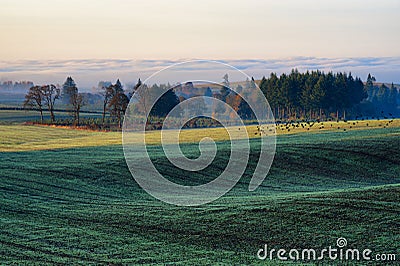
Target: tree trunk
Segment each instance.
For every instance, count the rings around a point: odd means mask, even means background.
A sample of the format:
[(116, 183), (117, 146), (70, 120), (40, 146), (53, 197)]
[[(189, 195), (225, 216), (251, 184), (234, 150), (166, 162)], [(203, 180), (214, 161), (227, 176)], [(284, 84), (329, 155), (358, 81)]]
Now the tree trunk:
[(278, 105), (277, 109), (278, 119), (281, 120), (280, 115), (280, 109)]
[(103, 106), (102, 122), (102, 123), (104, 127), (105, 121), (106, 108), (107, 104), (105, 102)]
[(48, 109), (50, 113), (50, 116), (51, 122), (54, 122), (55, 118), (54, 120), (54, 116), (53, 109), (51, 103), (48, 103)]
[(43, 123), (43, 111), (44, 110), (40, 109), (40, 115), (41, 123)]
[(121, 115), (119, 111), (118, 112), (117, 118), (118, 120), (118, 126), (121, 130), (122, 127), (121, 120)]
[(55, 121), (55, 117), (54, 112), (51, 108), (50, 113), (51, 117), (51, 121), (54, 122)]

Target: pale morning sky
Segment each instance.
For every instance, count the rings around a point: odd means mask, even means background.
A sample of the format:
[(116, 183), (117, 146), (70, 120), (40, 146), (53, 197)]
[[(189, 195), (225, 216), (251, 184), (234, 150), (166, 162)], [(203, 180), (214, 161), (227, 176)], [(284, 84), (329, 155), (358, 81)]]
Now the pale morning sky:
[[(264, 60), (285, 58), (289, 63), (291, 58), (305, 57), (334, 59), (353, 58), (400, 58), (400, 0), (276, 0), (272, 1), (250, 0), (245, 1), (221, 0), (188, 1), (178, 0), (148, 0), (144, 1), (104, 0), (0, 0), (0, 34), (1, 38), (0, 51), (0, 78), (15, 77), (16, 71), (8, 71), (7, 66), (13, 66), (16, 61), (33, 60), (44, 62), (49, 60), (104, 59), (123, 59), (136, 60), (151, 59), (175, 60), (191, 58), (237, 60), (260, 59)], [(400, 68), (397, 64), (388, 78), (394, 79)]]

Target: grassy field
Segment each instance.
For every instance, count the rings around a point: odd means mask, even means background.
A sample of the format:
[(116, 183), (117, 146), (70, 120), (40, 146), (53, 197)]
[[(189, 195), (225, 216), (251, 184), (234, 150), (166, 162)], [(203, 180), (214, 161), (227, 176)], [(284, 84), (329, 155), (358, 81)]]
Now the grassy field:
[[(28, 121), (40, 121), (40, 117), (39, 112), (35, 111), (12, 110), (0, 110), (0, 124), (11, 123), (20, 123)], [(81, 112), (81, 117), (88, 118), (101, 118), (101, 114), (97, 113), (91, 113)], [(55, 115), (57, 119), (60, 119), (71, 118), (71, 115), (66, 112), (57, 112), (56, 110)], [(50, 115), (48, 111), (44, 111), (44, 117), (45, 121), (50, 119)]]
[[(170, 206), (154, 199), (139, 188), (128, 171), (123, 155), (120, 134), (70, 130), (59, 128), (20, 126), (0, 126), (1, 146), (0, 159), (0, 262), (7, 264), (53, 264), (57, 263), (80, 264), (175, 264), (186, 265), (279, 263), (256, 260), (256, 252), (265, 244), (278, 248), (320, 248), (335, 244), (338, 237), (346, 237), (350, 247), (369, 248), (375, 253), (400, 253), (400, 128), (392, 125), (385, 128), (375, 125), (374, 129), (358, 128), (345, 131), (336, 129), (312, 129), (313, 134), (299, 130), (299, 134), (286, 133), (277, 136), (277, 152), (270, 173), (259, 189), (250, 193), (247, 189), (251, 174), (257, 162), (259, 138), (251, 139), (252, 154), (246, 173), (232, 191), (213, 203), (194, 208)], [(221, 140), (218, 144), (217, 159), (203, 173), (190, 173), (172, 168), (167, 159), (160, 155), (161, 147), (154, 145), (149, 150), (158, 169), (173, 181), (190, 185), (208, 182), (227, 162), (229, 143)], [(198, 153), (197, 145), (182, 145), (186, 153)], [(195, 130), (188, 130), (186, 138), (200, 134)], [(253, 136), (257, 136), (257, 128), (252, 128)]]
[(0, 151), (18, 151), (41, 150), (47, 150), (65, 148), (71, 148), (93, 146), (101, 146), (106, 145), (121, 144), (121, 132), (96, 132), (85, 130), (75, 130), (64, 128), (58, 128), (46, 126), (4, 125), (3, 125), (0, 128)]
[[(18, 124), (16, 125), (0, 125), (0, 151), (17, 151), (46, 150), (65, 148), (90, 147), (119, 144), (122, 144), (122, 136), (121, 132), (100, 132), (85, 130), (72, 130), (68, 128), (45, 126), (27, 126)], [(272, 126), (264, 126), (260, 129), (256, 126), (246, 126), (249, 138), (257, 138), (275, 133), (279, 135), (290, 135), (300, 133), (307, 133), (307, 136), (322, 133), (335, 133), (339, 136), (347, 137), (347, 133), (360, 130), (373, 129), (382, 129), (390, 134), (392, 130), (400, 127), (400, 119), (377, 121), (379, 120), (337, 122), (305, 123), (301, 123), (303, 126), (297, 123), (284, 125)], [(229, 139), (229, 136), (224, 128), (212, 128), (207, 130), (199, 129), (194, 129), (182, 130), (180, 134), (180, 142), (184, 143), (197, 142), (206, 137), (210, 137), (217, 141), (224, 141)], [(146, 143), (151, 144), (159, 144), (161, 137), (160, 131), (149, 131), (146, 136)], [(234, 131), (239, 132), (239, 128), (235, 128)], [(168, 143), (168, 133), (166, 139)]]

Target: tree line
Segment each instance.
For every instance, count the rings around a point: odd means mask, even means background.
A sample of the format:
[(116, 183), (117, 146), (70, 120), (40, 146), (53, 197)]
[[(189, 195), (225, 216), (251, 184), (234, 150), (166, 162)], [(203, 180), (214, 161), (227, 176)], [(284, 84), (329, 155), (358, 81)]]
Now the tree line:
[[(34, 86), (30, 87), (25, 97), (25, 100), (23, 104), (24, 108), (37, 110), (40, 114), (40, 122), (43, 123), (44, 119), (43, 113), (46, 109), (50, 114), (50, 123), (56, 123), (55, 111), (55, 102), (58, 100), (62, 102), (66, 109), (65, 109), (72, 117), (72, 125), (77, 126), (81, 125), (80, 114), (82, 107), (88, 104), (88, 100), (83, 93), (80, 93), (72, 77), (67, 77), (67, 78), (62, 87), (62, 89), (53, 84), (48, 85)], [(106, 113), (110, 113), (111, 120), (107, 122), (110, 124), (115, 122), (120, 129), (122, 125), (122, 119), (129, 102), (129, 98), (124, 91), (121, 83), (118, 79), (115, 84), (110, 84), (107, 86), (102, 87), (103, 107), (102, 118), (101, 120), (102, 126), (105, 126), (106, 120)]]
[(275, 117), (279, 119), (304, 117), (309, 119), (327, 117), (334, 113), (338, 120), (340, 112), (345, 119), (345, 112), (368, 97), (362, 81), (359, 77), (353, 77), (352, 74), (341, 73), (326, 73), (319, 71), (300, 73), (295, 69), (289, 75), (283, 74), (278, 77), (274, 72), (267, 78), (263, 77), (260, 82), (260, 88), (268, 100)]
[[(295, 69), (289, 74), (283, 74), (279, 76), (275, 73), (271, 73), (269, 77), (263, 77), (258, 83), (259, 87), (267, 99), (276, 120), (320, 119), (346, 119), (346, 111), (350, 111), (366, 102), (372, 103), (380, 107), (385, 111), (395, 113), (397, 112), (397, 99), (399, 95), (397, 88), (393, 84), (390, 88), (383, 84), (379, 86), (375, 86), (375, 78), (369, 75), (365, 85), (359, 77), (353, 77), (352, 74), (315, 71), (301, 73)], [(190, 84), (178, 85), (174, 87), (168, 84), (154, 84), (150, 86), (143, 84), (140, 79), (130, 90), (125, 90), (119, 79), (113, 84), (109, 82), (101, 82), (100, 92), (102, 101), (101, 121), (96, 123), (98, 128), (114, 125), (121, 129), (124, 115), (130, 100), (134, 96), (135, 106), (134, 111), (140, 113), (149, 113), (152, 118), (164, 117), (178, 104), (188, 98), (187, 94), (194, 93), (217, 98), (227, 103), (245, 120), (251, 120), (255, 118), (251, 109), (240, 95), (242, 93), (250, 97), (257, 88), (257, 82), (253, 79), (235, 85), (235, 90), (232, 90), (228, 75), (224, 75), (219, 90), (214, 87), (197, 88)], [(51, 123), (55, 123), (54, 105), (56, 101), (60, 100), (72, 118), (72, 125), (77, 126), (81, 124), (80, 113), (83, 106), (88, 105), (88, 100), (78, 89), (72, 77), (68, 77), (61, 88), (53, 84), (30, 87), (25, 97), (24, 108), (39, 110), (41, 123), (43, 123), (43, 110), (49, 110)], [(163, 94), (154, 106), (149, 106), (148, 99)], [(218, 107), (214, 111), (223, 113), (227, 111), (222, 106)], [(206, 108), (201, 106), (190, 106), (190, 108)], [(87, 120), (83, 124), (88, 125)], [(157, 119), (158, 123), (163, 120)]]

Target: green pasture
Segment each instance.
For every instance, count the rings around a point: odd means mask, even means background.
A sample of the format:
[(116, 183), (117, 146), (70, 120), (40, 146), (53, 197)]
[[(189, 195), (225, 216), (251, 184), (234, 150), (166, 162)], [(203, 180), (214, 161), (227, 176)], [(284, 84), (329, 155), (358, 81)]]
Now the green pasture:
[[(400, 128), (361, 129), (350, 131), (328, 131), (278, 135), (276, 156), (270, 172), (262, 185), (254, 192), (247, 192), (248, 184), (257, 161), (259, 139), (252, 139), (250, 161), (244, 176), (233, 190), (213, 203), (197, 207), (177, 207), (163, 203), (146, 194), (134, 181), (127, 168), (120, 143), (100, 143), (92, 146), (67, 146), (49, 149), (9, 151), (3, 148), (0, 157), (0, 262), (4, 264), (74, 264), (115, 265), (138, 264), (202, 265), (279, 264), (278, 261), (258, 261), (256, 252), (265, 244), (277, 248), (321, 248), (336, 244), (336, 238), (345, 237), (350, 247), (369, 248), (375, 253), (400, 253)], [(214, 178), (226, 164), (230, 146), (228, 142), (219, 141), (217, 157), (211, 166), (201, 173), (189, 173), (172, 167), (167, 159), (161, 155), (161, 148), (156, 145), (150, 147), (149, 152), (158, 169), (172, 181), (190, 185), (204, 183)], [(59, 138), (79, 139), (103, 133), (99, 132), (75, 131), (57, 128), (39, 127), (41, 139), (47, 134), (47, 141), (55, 141)], [(198, 144), (184, 144), (184, 153), (197, 156)], [(35, 127), (26, 127), (34, 134)], [(17, 141), (10, 144), (18, 147)]]

